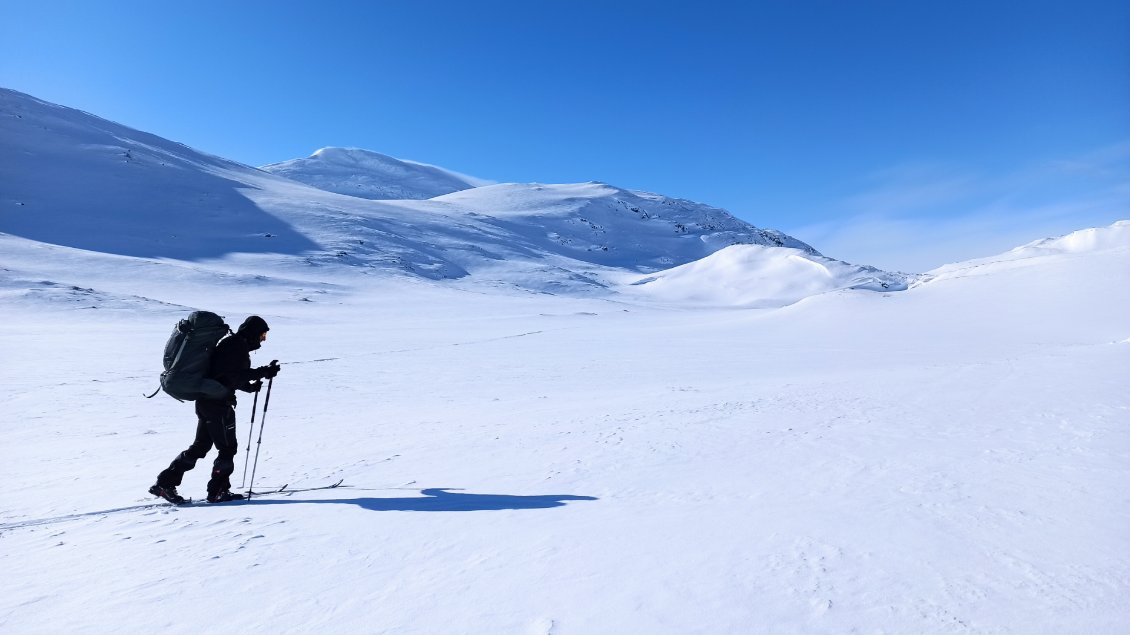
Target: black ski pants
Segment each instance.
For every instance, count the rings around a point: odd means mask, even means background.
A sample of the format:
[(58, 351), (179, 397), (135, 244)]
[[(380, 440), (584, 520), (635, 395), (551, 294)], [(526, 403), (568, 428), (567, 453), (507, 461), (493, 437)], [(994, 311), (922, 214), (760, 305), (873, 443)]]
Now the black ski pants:
[(157, 479), (158, 484), (168, 486), (177, 486), (181, 484), (184, 473), (194, 468), (197, 460), (204, 458), (214, 444), (218, 454), (213, 464), (213, 469), (207, 488), (209, 494), (226, 491), (231, 487), (229, 478), (234, 470), (234, 457), (237, 451), (235, 407), (223, 402), (206, 402), (202, 400), (197, 402), (198, 425), (193, 443), (173, 460), (169, 467), (160, 473)]

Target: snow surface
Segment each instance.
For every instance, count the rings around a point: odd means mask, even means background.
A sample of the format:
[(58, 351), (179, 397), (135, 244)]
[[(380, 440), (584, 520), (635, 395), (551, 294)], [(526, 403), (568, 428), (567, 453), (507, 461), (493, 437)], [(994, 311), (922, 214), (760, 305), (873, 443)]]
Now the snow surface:
[(425, 199), (490, 183), (484, 180), (453, 172), (436, 166), (398, 159), (364, 149), (363, 148), (321, 148), (309, 157), (262, 166), (263, 170), (325, 190), (368, 199)]
[[(282, 218), (312, 250), (250, 234), (214, 253), (210, 236), (187, 233), (162, 244), (147, 234), (111, 236), (94, 222), (64, 231), (48, 202), (79, 200), (111, 179), (108, 164), (73, 151), (60, 124), (26, 142), (50, 180), (77, 188), (59, 199), (10, 176), (32, 179), (4, 152), (0, 256), (0, 423), (8, 455), (0, 468), (1, 633), (101, 632), (632, 633), (1116, 633), (1130, 630), (1130, 427), (1130, 293), (1123, 282), (1130, 263), (1125, 223), (933, 273), (900, 292), (838, 288), (776, 308), (740, 309), (745, 290), (723, 303), (644, 297), (640, 271), (588, 263), (608, 289), (595, 295), (585, 282), (547, 294), (550, 285), (584, 270), (567, 252), (504, 250), (503, 244), (537, 225), (523, 213), (521, 232), (497, 225), (511, 208), (492, 195), (489, 222), (450, 201), (378, 203), (323, 192), (197, 153), (175, 168), (153, 164), (166, 148), (154, 139), (145, 170), (239, 176), (233, 223)], [(256, 486), (312, 487), (345, 479), (342, 488), (183, 508), (157, 503), (144, 492), (159, 471), (192, 441), (193, 408), (167, 397), (141, 398), (156, 387), (164, 342), (176, 321), (195, 308), (214, 309), (235, 325), (254, 312), (271, 322), (269, 339), (252, 361), (282, 360), (262, 434)], [(412, 249), (454, 243), (455, 229), (482, 239), (493, 222), (500, 237), (493, 269), (468, 257), (475, 274), (438, 280), (363, 259), (320, 255), (355, 231)], [(774, 246), (713, 249), (698, 267), (707, 280), (745, 266), (758, 275), (785, 262), (851, 283), (862, 273), (808, 251)], [(548, 223), (627, 200), (592, 183), (575, 187), (577, 200), (543, 211)], [(240, 397), (236, 485), (246, 456), (252, 399)], [(182, 493), (201, 497), (213, 454), (185, 477)], [(417, 235), (393, 234), (393, 209), (421, 214)], [(14, 192), (37, 215), (12, 232)], [(649, 274), (692, 288), (693, 267)], [(154, 229), (164, 216), (120, 209)], [(7, 121), (0, 143), (15, 138)]]
[(643, 277), (632, 284), (640, 289), (644, 296), (672, 302), (692, 303), (698, 305), (764, 307), (784, 306), (810, 296), (839, 289), (866, 289), (876, 291), (902, 291), (908, 287), (906, 276), (849, 264), (798, 249), (755, 245), (732, 245), (701, 259), (652, 276)]
[[(1016, 248), (1003, 254), (943, 266), (928, 272), (927, 277), (949, 277), (957, 275), (968, 275), (981, 270), (992, 271), (1005, 267), (1025, 266), (1042, 262), (1040, 259), (1047, 256), (1070, 256), (1076, 254), (1084, 256), (1095, 251), (1124, 249), (1130, 242), (1130, 220), (1119, 221), (1108, 227), (1083, 229), (1060, 237), (1041, 239)], [(1126, 272), (1111, 272), (1116, 275)]]

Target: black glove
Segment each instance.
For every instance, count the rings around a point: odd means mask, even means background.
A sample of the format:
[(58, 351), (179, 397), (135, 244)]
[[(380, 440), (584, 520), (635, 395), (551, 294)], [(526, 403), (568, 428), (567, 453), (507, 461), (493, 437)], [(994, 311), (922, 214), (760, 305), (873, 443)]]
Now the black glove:
[(263, 381), (259, 380), (249, 384), (247, 392), (256, 392), (256, 393), (260, 391), (262, 387), (262, 382)]
[(280, 369), (276, 359), (270, 365), (257, 368), (256, 371), (259, 377), (269, 379), (274, 378), (278, 373)]

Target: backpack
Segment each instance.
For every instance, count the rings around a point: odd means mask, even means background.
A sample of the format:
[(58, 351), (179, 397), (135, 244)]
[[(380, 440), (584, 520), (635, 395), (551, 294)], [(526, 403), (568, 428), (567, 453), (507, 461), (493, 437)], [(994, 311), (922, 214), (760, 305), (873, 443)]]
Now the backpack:
[(221, 316), (205, 311), (195, 311), (186, 318), (179, 321), (166, 343), (163, 359), (164, 370), (160, 378), (161, 389), (174, 398), (183, 401), (193, 401), (199, 398), (222, 399), (230, 393), (229, 389), (218, 381), (204, 377), (210, 366), (212, 353), (221, 339), (232, 331)]

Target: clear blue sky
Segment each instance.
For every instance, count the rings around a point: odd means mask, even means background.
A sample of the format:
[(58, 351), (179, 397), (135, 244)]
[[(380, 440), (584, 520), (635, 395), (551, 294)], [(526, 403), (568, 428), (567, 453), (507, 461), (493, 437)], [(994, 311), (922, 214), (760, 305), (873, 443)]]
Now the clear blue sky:
[(1130, 217), (1130, 1), (759, 2), (453, 1), (290, 2), (286, 1), (76, 2), (6, 0), (0, 7), (0, 85), (83, 110), (254, 166), (303, 156), (328, 145), (361, 147), (498, 181), (568, 182), (597, 180), (718, 205), (757, 225), (788, 231), (834, 257), (905, 270), (995, 252), (1038, 237)]

